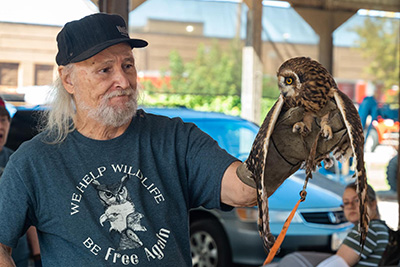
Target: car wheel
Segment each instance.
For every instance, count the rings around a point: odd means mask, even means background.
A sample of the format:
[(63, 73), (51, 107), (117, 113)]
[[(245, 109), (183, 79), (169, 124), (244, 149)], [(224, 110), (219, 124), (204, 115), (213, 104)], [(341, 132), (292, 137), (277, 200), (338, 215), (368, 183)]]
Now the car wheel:
[[(374, 152), (379, 143), (379, 139), (377, 131), (372, 126), (365, 141), (365, 144), (364, 148), (365, 152)], [(366, 136), (367, 132), (367, 130), (364, 130), (364, 136)]]
[(391, 159), (388, 164), (387, 169), (387, 173), (386, 171), (388, 183), (392, 191), (397, 191), (397, 173), (398, 159), (398, 155), (397, 155)]
[(230, 247), (226, 236), (224, 230), (218, 222), (212, 219), (203, 219), (192, 222), (190, 226), (190, 241), (192, 260), (193, 267), (215, 267), (232, 266), (232, 261)]

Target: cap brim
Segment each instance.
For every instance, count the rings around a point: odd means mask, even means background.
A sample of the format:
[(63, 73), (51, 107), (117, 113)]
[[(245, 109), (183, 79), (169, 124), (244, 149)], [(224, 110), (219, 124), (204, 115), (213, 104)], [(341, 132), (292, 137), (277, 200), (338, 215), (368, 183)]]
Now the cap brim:
[(114, 45), (121, 43), (126, 42), (130, 44), (131, 48), (140, 48), (148, 46), (148, 42), (142, 39), (133, 39), (121, 38), (119, 39), (114, 39), (97, 45), (89, 49), (70, 60), (70, 63), (75, 63), (86, 60), (87, 59), (97, 54), (107, 48)]

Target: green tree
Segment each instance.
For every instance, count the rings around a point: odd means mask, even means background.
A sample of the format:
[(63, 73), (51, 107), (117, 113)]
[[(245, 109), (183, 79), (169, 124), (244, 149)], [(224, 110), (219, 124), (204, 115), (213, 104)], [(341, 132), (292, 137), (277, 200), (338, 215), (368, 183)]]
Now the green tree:
[(354, 31), (358, 34), (360, 38), (357, 43), (359, 46), (359, 50), (363, 56), (363, 57), (371, 60), (371, 62), (365, 69), (372, 81), (376, 83), (383, 83), (385, 88), (388, 89), (395, 85), (399, 85), (399, 30), (400, 20), (398, 19), (375, 17), (366, 17), (363, 25), (354, 28)]
[(199, 45), (196, 56), (193, 60), (185, 64), (177, 51), (171, 52), (170, 57), (171, 85), (171, 90), (180, 93), (184, 93), (208, 95), (239, 95), (241, 83), (241, 49), (233, 42), (228, 50), (223, 50), (217, 41), (213, 41), (211, 47), (207, 47), (203, 44)]

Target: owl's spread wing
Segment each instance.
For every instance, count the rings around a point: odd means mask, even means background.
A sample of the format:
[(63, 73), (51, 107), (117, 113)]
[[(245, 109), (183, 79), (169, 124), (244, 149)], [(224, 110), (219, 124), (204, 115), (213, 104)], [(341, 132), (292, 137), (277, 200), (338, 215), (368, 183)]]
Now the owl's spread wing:
[(352, 102), (344, 93), (339, 90), (335, 90), (334, 98), (341, 113), (347, 129), (351, 148), (356, 166), (355, 171), (355, 175), (357, 179), (357, 191), (360, 201), (360, 205), (359, 209), (360, 213), (359, 229), (360, 235), (360, 243), (363, 247), (368, 230), (369, 220), (366, 207), (367, 187), (367, 181), (364, 163), (364, 137), (360, 119), (357, 111)]
[(242, 166), (245, 167), (256, 183), (257, 193), (257, 199), (259, 214), (258, 225), (258, 229), (263, 241), (264, 248), (268, 251), (274, 242), (274, 237), (270, 232), (268, 210), (268, 194), (265, 181), (265, 175), (264, 173), (270, 139), (276, 123), (281, 112), (284, 102), (283, 97), (281, 94), (279, 98), (267, 115), (255, 139), (249, 156)]

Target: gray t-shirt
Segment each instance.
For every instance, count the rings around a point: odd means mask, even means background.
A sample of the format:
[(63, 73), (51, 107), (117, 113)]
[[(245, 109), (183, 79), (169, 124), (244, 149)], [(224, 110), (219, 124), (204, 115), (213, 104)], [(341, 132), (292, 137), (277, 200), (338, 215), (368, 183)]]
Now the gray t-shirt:
[(40, 134), (30, 141), (23, 144), (11, 158), (0, 182), (0, 242), (12, 247), (31, 224), (35, 225), (38, 230), (43, 266), (191, 266), (188, 213), (189, 209), (201, 206), (208, 208), (221, 208), (220, 197), (221, 178), (226, 169), (235, 159), (219, 147), (217, 143), (193, 124), (183, 123), (181, 119), (174, 119), (148, 114), (140, 109), (126, 132), (115, 139), (102, 141), (87, 138), (76, 131), (72, 132), (63, 143), (56, 145), (42, 143), (44, 135)]
[[(28, 262), (30, 255), (30, 251), (28, 245), (27, 237), (28, 236), (24, 235), (18, 240), (18, 242), (15, 248), (13, 248), (12, 253), (12, 257), (18, 267), (28, 266)], [(14, 151), (6, 147), (3, 147), (2, 151), (0, 153), (0, 179), (6, 165), (10, 157)]]
[(0, 151), (0, 178), (8, 161), (10, 157), (14, 151), (6, 147), (2, 147), (4, 148)]

